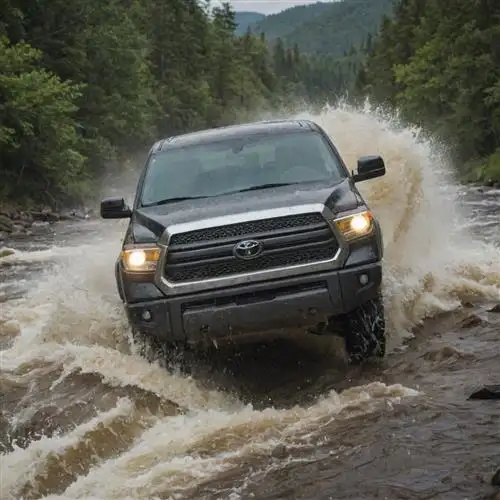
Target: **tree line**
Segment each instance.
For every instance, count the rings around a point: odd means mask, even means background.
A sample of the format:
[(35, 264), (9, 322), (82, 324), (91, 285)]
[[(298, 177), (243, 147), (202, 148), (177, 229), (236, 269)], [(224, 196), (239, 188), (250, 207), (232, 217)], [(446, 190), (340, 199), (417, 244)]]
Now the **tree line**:
[(365, 60), (357, 76), (355, 91), (358, 96), (370, 96), (378, 102), (398, 109), (408, 121), (421, 124), (452, 146), (455, 158), (465, 180), (500, 180), (500, 2), (494, 0), (398, 0), (391, 17), (384, 17), (377, 36), (365, 46)]
[(320, 105), (341, 95), (356, 76), (352, 91), (356, 97), (369, 96), (379, 102), (399, 109), (408, 121), (420, 123), (454, 147), (455, 155), (466, 179), (500, 179), (500, 4), (495, 0), (448, 0), (398, 0), (390, 17), (384, 17), (378, 33), (341, 57), (310, 55), (276, 37), (270, 44), (264, 35), (250, 33), (235, 36), (235, 12), (226, 4), (216, 8), (198, 0), (72, 0), (4, 0), (0, 5), (0, 200), (22, 204), (67, 202), (86, 199), (104, 174), (121, 170), (128, 159), (143, 155), (153, 140), (177, 133), (252, 119), (268, 111), (289, 109), (304, 103)]
[(197, 0), (65, 0), (4, 0), (0, 7), (0, 201), (14, 201), (21, 205), (41, 202), (53, 204), (82, 200), (89, 196), (104, 174), (121, 170), (126, 159), (146, 150), (156, 138), (192, 130), (231, 123), (302, 102), (322, 103), (342, 92), (342, 78), (334, 61), (326, 58), (305, 56), (295, 47), (285, 48), (281, 42), (270, 47), (264, 35), (235, 35), (235, 13), (227, 3), (217, 8)]

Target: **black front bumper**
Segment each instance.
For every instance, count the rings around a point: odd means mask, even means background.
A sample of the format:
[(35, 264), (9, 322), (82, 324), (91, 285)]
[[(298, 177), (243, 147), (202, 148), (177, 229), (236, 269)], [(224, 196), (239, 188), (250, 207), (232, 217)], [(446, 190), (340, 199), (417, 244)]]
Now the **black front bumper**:
[[(381, 264), (378, 262), (336, 271), (319, 273), (263, 282), (193, 294), (182, 295), (126, 304), (127, 315), (132, 326), (143, 333), (168, 341), (204, 342), (208, 339), (219, 339), (295, 329), (305, 329), (327, 322), (329, 317), (349, 312), (364, 302), (376, 296), (381, 285), (382, 273)], [(361, 284), (360, 276), (367, 275), (367, 284)], [(148, 320), (144, 319), (145, 310), (151, 316)]]

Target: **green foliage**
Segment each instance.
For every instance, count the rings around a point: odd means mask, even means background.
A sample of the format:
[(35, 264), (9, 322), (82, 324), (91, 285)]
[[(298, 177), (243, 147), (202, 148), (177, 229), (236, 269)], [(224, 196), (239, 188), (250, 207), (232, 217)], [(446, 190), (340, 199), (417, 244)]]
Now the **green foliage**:
[(462, 175), (463, 180), (470, 182), (500, 183), (500, 147), (494, 153), (484, 160), (478, 160), (467, 162), (464, 167)]
[[(454, 146), (457, 159), (467, 163), (468, 174), (500, 178), (498, 170), (498, 149), (500, 145), (500, 49), (494, 41), (500, 38), (500, 4), (492, 0), (451, 0), (446, 3), (435, 0), (400, 0), (395, 8), (393, 20), (385, 20), (369, 54), (366, 63), (358, 75), (358, 93), (371, 95), (378, 101), (399, 108), (407, 119), (424, 125)], [(495, 153), (491, 160), (478, 164), (476, 160)]]
[(76, 101), (81, 95), (84, 86), (61, 81), (59, 77), (37, 65), (42, 56), (41, 52), (24, 43), (11, 45), (6, 37), (0, 37), (0, 169), (1, 173), (0, 195), (3, 199), (21, 196), (35, 198), (41, 194), (49, 198), (65, 193), (70, 194), (75, 187), (75, 180), (80, 179), (84, 160), (76, 132), (74, 115), (77, 110)]
[(320, 102), (342, 91), (343, 83), (336, 60), (305, 57), (297, 46), (272, 50), (264, 36), (247, 33), (241, 36), (234, 35), (239, 21), (227, 3), (212, 9), (208, 3), (195, 0), (73, 0), (7, 0), (0, 5), (0, 82), (0, 202), (27, 200), (47, 202), (78, 200), (95, 190), (96, 183), (105, 176), (124, 169), (130, 159), (148, 148), (153, 140), (177, 133), (252, 118), (261, 110), (282, 108), (303, 100)]

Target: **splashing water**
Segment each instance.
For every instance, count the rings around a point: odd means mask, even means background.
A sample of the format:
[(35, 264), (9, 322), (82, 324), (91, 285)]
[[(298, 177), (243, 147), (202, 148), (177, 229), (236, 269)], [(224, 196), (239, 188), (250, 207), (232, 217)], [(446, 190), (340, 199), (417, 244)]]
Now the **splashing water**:
[(430, 140), (421, 139), (422, 132), (416, 128), (404, 128), (395, 120), (371, 110), (369, 106), (360, 112), (347, 107), (328, 109), (319, 116), (308, 116), (324, 128), (338, 147), (349, 168), (354, 170), (358, 156), (380, 154), (386, 162), (386, 176), (359, 184), (359, 189), (380, 221), (384, 238), (385, 250), (384, 285), (389, 324), (394, 334), (403, 337), (425, 318), (460, 307), (463, 302), (479, 299), (498, 300), (500, 291), (500, 253), (497, 248), (471, 238), (463, 224), (464, 213), (458, 202), (458, 187), (453, 184), (450, 167), (444, 153)]
[[(31, 440), (24, 446), (15, 446), (0, 457), (0, 498), (6, 498), (110, 498), (172, 498), (253, 458), (264, 457), (279, 444), (314, 452), (315, 440), (332, 421), (345, 419), (382, 409), (406, 396), (416, 396), (418, 392), (397, 384), (391, 386), (376, 382), (339, 393), (332, 391), (310, 406), (257, 410), (224, 391), (203, 389), (194, 379), (168, 372), (138, 356), (130, 346), (125, 318), (115, 288), (113, 270), (125, 222), (107, 222), (101, 238), (91, 241), (76, 237), (71, 246), (35, 252), (17, 252), (0, 260), (0, 270), (30, 261), (56, 261), (25, 297), (0, 304), (0, 336), (11, 340), (1, 354), (0, 387), (3, 393), (16, 390), (21, 396), (6, 417), (14, 431), (37, 419), (34, 391), (39, 387), (38, 406), (48, 405), (67, 388), (56, 404), (74, 406), (77, 398), (91, 398), (74, 387), (103, 388), (84, 418), (81, 411), (72, 420), (49, 433), (42, 423), (41, 439)], [(387, 176), (360, 184), (360, 189), (382, 224), (385, 243), (385, 267), (384, 288), (391, 336), (400, 340), (425, 318), (461, 307), (462, 301), (500, 300), (500, 250), (470, 237), (444, 157), (431, 142), (419, 138), (419, 131), (398, 126), (397, 122), (370, 110), (354, 110), (344, 106), (326, 109), (320, 116), (301, 115), (314, 120), (328, 131), (352, 170), (359, 155), (380, 154), (386, 162)], [(150, 400), (141, 407), (132, 392), (116, 393), (113, 401), (105, 400), (114, 390), (134, 388), (174, 405), (159, 412)], [(42, 376), (45, 383), (34, 382)]]

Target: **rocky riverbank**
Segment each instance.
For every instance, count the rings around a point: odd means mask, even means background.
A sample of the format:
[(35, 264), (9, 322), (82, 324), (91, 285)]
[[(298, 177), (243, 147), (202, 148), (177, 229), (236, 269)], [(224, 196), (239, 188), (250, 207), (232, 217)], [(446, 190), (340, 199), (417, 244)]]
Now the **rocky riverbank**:
[(39, 210), (0, 209), (0, 244), (10, 239), (23, 238), (31, 236), (35, 227), (47, 224), (53, 224), (60, 221), (77, 220), (86, 220), (96, 217), (95, 210), (86, 208), (80, 209), (68, 209), (59, 211), (55, 211), (49, 208), (43, 208)]
[(496, 189), (500, 189), (500, 181), (496, 181), (490, 178), (490, 179), (485, 180), (482, 184), (486, 187), (490, 187)]

